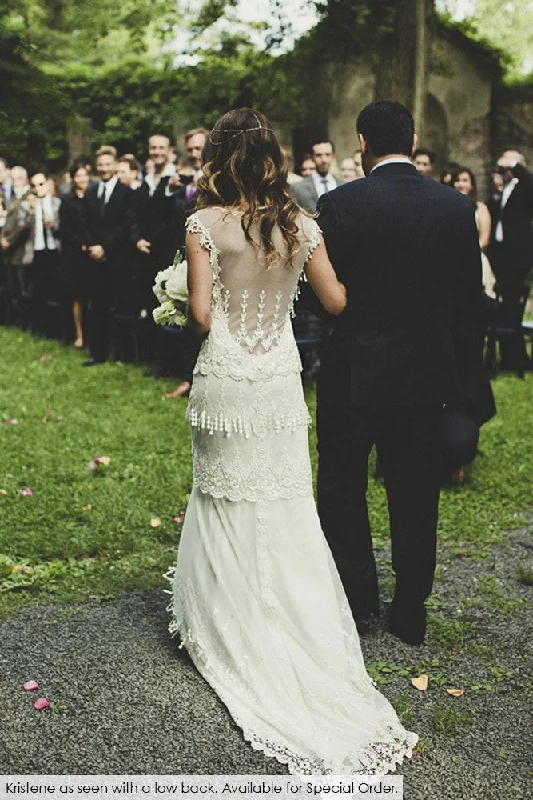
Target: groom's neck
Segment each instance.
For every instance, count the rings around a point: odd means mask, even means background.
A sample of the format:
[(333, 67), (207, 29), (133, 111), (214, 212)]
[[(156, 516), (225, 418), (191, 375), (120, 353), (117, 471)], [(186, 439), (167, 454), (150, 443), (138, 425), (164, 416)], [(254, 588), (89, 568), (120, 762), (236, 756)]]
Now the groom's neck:
[(378, 164), (390, 159), (403, 159), (410, 162), (409, 157), (404, 153), (393, 153), (378, 157), (372, 157), (372, 166), (376, 166)]

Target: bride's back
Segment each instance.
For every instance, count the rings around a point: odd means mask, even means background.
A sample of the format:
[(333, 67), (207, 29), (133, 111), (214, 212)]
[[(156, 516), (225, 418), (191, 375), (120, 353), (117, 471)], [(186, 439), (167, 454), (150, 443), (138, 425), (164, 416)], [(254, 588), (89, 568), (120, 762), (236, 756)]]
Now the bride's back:
[(258, 353), (268, 351), (276, 344), (289, 320), (297, 290), (297, 284), (310, 251), (317, 242), (318, 231), (315, 221), (300, 213), (297, 218), (299, 248), (290, 260), (288, 246), (279, 227), (275, 226), (272, 233), (272, 241), (276, 249), (276, 255), (272, 263), (267, 264), (266, 254), (260, 243), (259, 222), (253, 222), (250, 231), (252, 242), (248, 240), (242, 226), (242, 212), (215, 206), (201, 208), (190, 220), (189, 231), (197, 230), (207, 236), (207, 243), (211, 250), (211, 261), (214, 273), (213, 294), (213, 314), (224, 320), (231, 335), (244, 348), (251, 352)]

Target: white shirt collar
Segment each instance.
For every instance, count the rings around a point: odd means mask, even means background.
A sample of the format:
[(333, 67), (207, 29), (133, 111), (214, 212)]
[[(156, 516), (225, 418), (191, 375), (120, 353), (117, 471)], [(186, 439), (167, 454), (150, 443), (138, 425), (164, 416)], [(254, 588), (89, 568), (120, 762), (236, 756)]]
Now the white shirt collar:
[[(337, 186), (337, 182), (333, 175), (329, 172), (326, 176), (322, 176), (316, 171), (311, 174), (317, 193), (319, 197), (323, 194), (336, 188)], [(324, 183), (324, 179), (327, 183), (327, 188), (326, 190)]]
[(392, 158), (388, 158), (376, 164), (372, 169), (370, 174), (380, 167), (388, 164), (397, 163), (405, 163), (413, 166), (411, 161), (406, 156), (405, 158), (399, 157)]
[(105, 201), (108, 201), (118, 181), (118, 177), (116, 174), (106, 182), (101, 180), (99, 184), (98, 193), (98, 197), (101, 197), (105, 192)]

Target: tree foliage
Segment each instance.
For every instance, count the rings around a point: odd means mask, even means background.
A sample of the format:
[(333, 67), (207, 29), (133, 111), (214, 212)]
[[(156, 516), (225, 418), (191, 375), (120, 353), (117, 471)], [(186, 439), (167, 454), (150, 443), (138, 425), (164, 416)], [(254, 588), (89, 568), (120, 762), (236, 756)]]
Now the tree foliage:
[(503, 50), (507, 54), (508, 76), (511, 80), (533, 72), (533, 0), (472, 0), (469, 15), (463, 19), (461, 14), (462, 4), (455, 0), (439, 0), (439, 8), (453, 19), (461, 15), (461, 23), (465, 32), (473, 38), (487, 40)]

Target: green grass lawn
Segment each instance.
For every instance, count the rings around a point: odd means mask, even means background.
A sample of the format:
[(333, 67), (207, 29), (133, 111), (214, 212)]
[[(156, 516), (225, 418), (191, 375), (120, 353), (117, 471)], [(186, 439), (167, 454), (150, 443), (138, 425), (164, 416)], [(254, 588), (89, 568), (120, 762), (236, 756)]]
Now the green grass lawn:
[[(112, 363), (91, 369), (81, 369), (82, 355), (55, 342), (38, 340), (15, 330), (0, 328), (1, 375), (0, 380), (0, 591), (0, 612), (5, 613), (24, 603), (109, 598), (129, 589), (164, 585), (162, 574), (174, 560), (181, 524), (173, 520), (185, 506), (191, 486), (190, 442), (185, 416), (186, 402), (165, 400), (164, 392), (175, 385), (175, 381), (154, 381), (132, 366)], [(509, 528), (521, 525), (520, 512), (529, 508), (533, 494), (532, 418), (533, 376), (529, 374), (523, 382), (512, 376), (498, 378), (494, 385), (500, 414), (482, 430), (481, 452), (464, 486), (442, 491), (439, 539), (462, 553), (479, 556)], [(388, 537), (388, 520), (383, 487), (371, 479), (369, 495), (370, 515), (377, 543)], [(112, 460), (91, 470), (88, 465), (97, 454)], [(316, 462), (314, 432), (310, 432), (313, 461)], [(308, 401), (314, 412), (314, 391), (307, 390)], [(21, 495), (23, 489), (31, 489), (32, 495)]]

